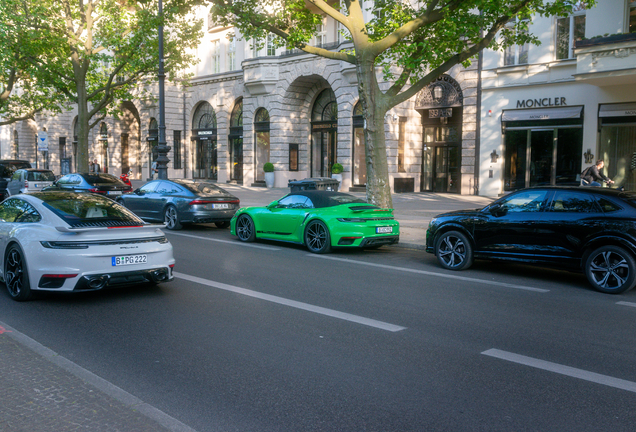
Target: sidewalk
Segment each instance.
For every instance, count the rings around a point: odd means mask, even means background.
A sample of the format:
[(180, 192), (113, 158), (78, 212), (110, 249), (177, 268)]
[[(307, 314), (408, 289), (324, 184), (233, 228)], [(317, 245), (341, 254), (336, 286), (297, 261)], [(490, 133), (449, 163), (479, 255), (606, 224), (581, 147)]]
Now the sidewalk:
[[(394, 214), (400, 225), (400, 240), (397, 247), (404, 247), (414, 249), (425, 249), (426, 231), (429, 222), (436, 214), (456, 210), (481, 208), (492, 202), (493, 198), (470, 195), (461, 195), (425, 192), (421, 193), (414, 193), (392, 194)], [(233, 184), (219, 184), (220, 187), (235, 195), (240, 199), (242, 207), (253, 206), (264, 206), (290, 192), (288, 188), (268, 188), (244, 186)], [(346, 192), (361, 198), (366, 200), (366, 194), (362, 192)], [(138, 188), (146, 182), (140, 181), (133, 181), (133, 188)]]

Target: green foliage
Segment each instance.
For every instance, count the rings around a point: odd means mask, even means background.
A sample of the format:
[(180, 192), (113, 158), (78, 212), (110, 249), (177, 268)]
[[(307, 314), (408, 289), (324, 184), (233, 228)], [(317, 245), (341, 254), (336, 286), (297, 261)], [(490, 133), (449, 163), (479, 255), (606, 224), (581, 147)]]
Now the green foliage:
[(343, 171), (344, 170), (342, 165), (339, 163), (334, 163), (332, 166), (332, 174), (341, 174)]
[(266, 162), (263, 167), (263, 171), (266, 172), (274, 172), (274, 165), (270, 162)]

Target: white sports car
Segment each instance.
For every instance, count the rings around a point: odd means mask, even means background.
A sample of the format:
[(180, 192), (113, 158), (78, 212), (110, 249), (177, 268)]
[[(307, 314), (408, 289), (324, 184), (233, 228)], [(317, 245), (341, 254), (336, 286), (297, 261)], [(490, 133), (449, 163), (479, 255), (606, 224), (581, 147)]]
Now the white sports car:
[(147, 224), (127, 209), (111, 200), (96, 194), (51, 191), (30, 193), (11, 197), (0, 203), (0, 237), (1, 269), (0, 273), (12, 298), (18, 301), (27, 300), (35, 290), (56, 291), (86, 291), (142, 283), (157, 283), (173, 280), (174, 261), (172, 246), (158, 226)]

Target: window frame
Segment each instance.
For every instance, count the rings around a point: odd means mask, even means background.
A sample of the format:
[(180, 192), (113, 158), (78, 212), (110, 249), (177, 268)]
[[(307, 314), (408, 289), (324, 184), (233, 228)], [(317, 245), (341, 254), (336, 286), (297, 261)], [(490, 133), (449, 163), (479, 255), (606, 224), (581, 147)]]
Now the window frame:
[(220, 73), (220, 39), (216, 39), (211, 41), (211, 47), (210, 51), (211, 55), (211, 73), (215, 74)]
[[(529, 62), (529, 43), (526, 43), (522, 45), (516, 44), (512, 45), (503, 51), (503, 66), (514, 66), (528, 64)], [(529, 21), (529, 19), (524, 19), (520, 20), (516, 16), (514, 19), (509, 21), (506, 25), (508, 27), (514, 26), (517, 22), (522, 21)], [(509, 50), (514, 50), (512, 63), (508, 63), (507, 60), (509, 57)], [(521, 58), (525, 53), (525, 61), (521, 62)]]
[[(574, 47), (575, 19), (582, 16), (585, 18), (584, 25), (584, 37), (585, 35), (585, 28), (587, 24), (586, 13), (587, 15), (587, 7), (584, 1), (579, 1), (579, 5), (584, 6), (582, 9), (575, 11), (567, 17), (555, 17), (554, 44), (555, 42), (555, 60), (569, 60), (575, 58), (574, 53)], [(558, 24), (560, 20), (565, 20), (569, 20), (568, 41), (568, 54), (567, 58), (559, 58), (558, 53), (558, 40), (559, 42)]]

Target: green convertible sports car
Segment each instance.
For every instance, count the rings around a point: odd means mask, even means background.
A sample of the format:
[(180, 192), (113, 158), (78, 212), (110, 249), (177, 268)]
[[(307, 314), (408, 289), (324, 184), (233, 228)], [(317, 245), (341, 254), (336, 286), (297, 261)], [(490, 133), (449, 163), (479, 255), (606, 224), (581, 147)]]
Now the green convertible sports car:
[(291, 193), (265, 207), (249, 207), (239, 209), (231, 220), (231, 233), (241, 241), (248, 242), (258, 239), (276, 240), (304, 244), (312, 253), (328, 253), (332, 247), (355, 247), (376, 248), (384, 245), (397, 243), (399, 239), (399, 222), (395, 220), (392, 209), (384, 209), (371, 205), (360, 199), (345, 193), (317, 190), (304, 190)]

